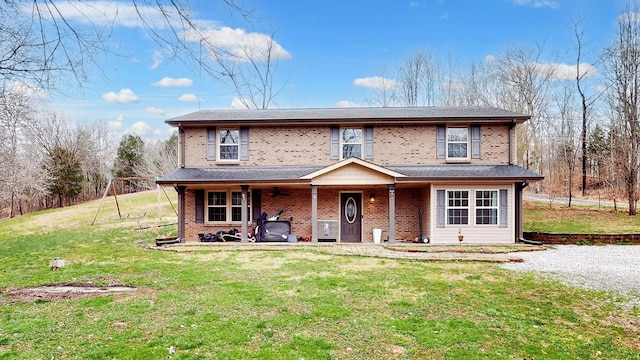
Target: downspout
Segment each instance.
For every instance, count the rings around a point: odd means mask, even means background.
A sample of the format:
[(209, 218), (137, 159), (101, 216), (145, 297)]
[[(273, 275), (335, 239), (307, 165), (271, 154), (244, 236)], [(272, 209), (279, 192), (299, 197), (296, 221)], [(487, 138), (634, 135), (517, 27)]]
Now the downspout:
[(523, 225), (522, 227), (523, 219), (523, 191), (529, 184), (529, 180), (525, 180), (524, 182), (520, 183), (516, 183), (516, 191), (517, 189), (516, 200), (517, 204), (516, 205), (516, 234), (518, 241), (526, 244), (535, 245), (542, 245), (542, 242), (531, 240), (525, 239), (523, 236)]
[(182, 123), (178, 123), (179, 141), (179, 164), (178, 164), (180, 168), (184, 168), (185, 166), (185, 147), (184, 130), (181, 124)]
[(515, 120), (511, 120), (513, 121), (509, 124), (508, 139), (509, 154), (508, 157), (509, 165), (513, 165), (513, 133), (515, 126)]

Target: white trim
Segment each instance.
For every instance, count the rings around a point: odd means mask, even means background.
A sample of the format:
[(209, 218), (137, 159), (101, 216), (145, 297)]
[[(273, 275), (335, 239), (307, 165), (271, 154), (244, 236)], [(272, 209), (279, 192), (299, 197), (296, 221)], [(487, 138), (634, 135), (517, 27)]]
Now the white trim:
[[(498, 227), (500, 223), (500, 189), (473, 189), (473, 212), (474, 226), (489, 227)], [(475, 211), (479, 209), (495, 209), (496, 213), (496, 224), (479, 224), (477, 221), (477, 215)], [(496, 206), (484, 207), (486, 206), (477, 206), (476, 202), (478, 198), (477, 196), (477, 192), (486, 192), (484, 191), (494, 192), (496, 197)]]
[[(240, 162), (240, 131), (239, 127), (230, 127), (228, 128), (216, 128), (216, 160), (222, 162), (228, 163), (229, 162)], [(223, 144), (221, 140), (220, 133), (224, 131), (231, 132), (233, 131), (237, 132), (237, 144)], [(222, 159), (221, 156), (222, 152), (221, 147), (223, 146), (235, 146), (237, 149), (236, 153), (237, 157), (234, 159)]]
[[(471, 135), (469, 126), (447, 126), (445, 130), (445, 148), (446, 160), (449, 162), (454, 162), (459, 161), (466, 162), (470, 160), (471, 156)], [(466, 157), (453, 157), (449, 156), (449, 143), (454, 144), (466, 144)], [(466, 129), (466, 142), (460, 141), (449, 141), (449, 129)]]
[[(208, 224), (241, 224), (243, 220), (234, 221), (232, 218), (232, 209), (237, 208), (241, 209), (242, 205), (233, 205), (233, 193), (242, 193), (242, 189), (230, 188), (225, 189), (213, 189), (205, 190), (204, 208), (204, 222)], [(214, 192), (225, 193), (226, 195), (224, 208), (226, 209), (225, 214), (225, 221), (209, 221), (209, 212), (210, 208), (221, 208), (224, 206), (214, 205), (209, 205), (209, 194)], [(248, 221), (251, 222), (252, 208), (251, 191), (247, 191), (248, 217)]]
[(304, 176), (300, 177), (301, 180), (311, 180), (315, 178), (351, 164), (356, 164), (372, 170), (386, 175), (395, 178), (402, 178), (406, 177), (406, 175), (392, 171), (383, 167), (361, 159), (357, 158), (349, 158), (333, 164), (324, 168)]
[[(340, 160), (344, 160), (352, 157), (344, 158), (343, 145), (360, 145), (360, 155), (354, 158), (363, 159), (364, 157), (364, 129), (361, 127), (339, 127), (339, 150)], [(347, 130), (360, 130), (360, 142), (344, 142), (343, 131)]]

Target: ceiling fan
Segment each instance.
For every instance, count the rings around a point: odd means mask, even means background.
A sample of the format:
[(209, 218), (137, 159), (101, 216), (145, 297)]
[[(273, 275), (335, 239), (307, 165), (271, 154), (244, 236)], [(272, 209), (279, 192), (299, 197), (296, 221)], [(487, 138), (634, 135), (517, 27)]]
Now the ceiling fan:
[(290, 194), (282, 192), (278, 187), (274, 187), (274, 190), (268, 194), (268, 195), (272, 197), (285, 196), (290, 196)]

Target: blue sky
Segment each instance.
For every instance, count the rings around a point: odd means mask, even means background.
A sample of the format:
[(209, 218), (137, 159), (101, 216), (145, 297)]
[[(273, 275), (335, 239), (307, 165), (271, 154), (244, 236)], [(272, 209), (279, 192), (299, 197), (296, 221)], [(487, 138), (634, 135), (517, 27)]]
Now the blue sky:
[[(462, 72), (472, 63), (482, 61), (489, 56), (496, 56), (510, 46), (532, 47), (543, 43), (545, 58), (538, 61), (574, 65), (573, 35), (569, 27), (572, 19), (584, 19), (590, 52), (585, 57), (584, 62), (593, 63), (603, 48), (609, 45), (615, 33), (617, 17), (624, 6), (624, 0), (425, 0), (419, 1), (389, 0), (238, 0), (241, 5), (254, 11), (251, 23), (208, 0), (191, 1), (196, 19), (221, 41), (231, 47), (233, 42), (263, 34), (271, 35), (279, 47), (282, 58), (278, 63), (276, 83), (285, 85), (274, 107), (337, 107), (346, 104), (364, 106), (367, 80), (393, 68), (418, 51), (428, 51), (445, 65)], [(118, 14), (106, 46), (113, 49), (113, 53), (99, 58), (102, 72), (96, 68), (81, 95), (71, 91), (72, 97), (50, 94), (50, 107), (70, 120), (82, 122), (106, 121), (118, 133), (134, 133), (148, 139), (162, 139), (167, 137), (171, 129), (163, 123), (166, 119), (202, 109), (223, 109), (233, 107), (235, 94), (230, 87), (202, 73), (197, 66), (185, 64), (172, 58), (164, 48), (152, 41), (121, 1), (117, 6)], [(93, 8), (111, 12), (116, 6), (108, 1), (100, 1)], [(71, 21), (83, 26), (83, 18), (70, 16)], [(95, 16), (92, 21), (100, 23), (100, 16)]]

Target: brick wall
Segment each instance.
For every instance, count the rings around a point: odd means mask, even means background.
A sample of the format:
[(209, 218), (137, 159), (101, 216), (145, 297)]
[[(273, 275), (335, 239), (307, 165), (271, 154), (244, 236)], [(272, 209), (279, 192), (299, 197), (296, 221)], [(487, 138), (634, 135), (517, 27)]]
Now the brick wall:
[[(328, 165), (337, 161), (330, 159), (330, 143), (329, 126), (273, 126), (271, 127), (255, 127), (250, 129), (249, 160), (238, 162), (242, 166), (271, 165)], [(374, 162), (381, 165), (424, 164), (432, 164), (445, 163), (442, 159), (436, 159), (436, 126), (407, 126), (403, 125), (389, 126), (374, 126)], [(484, 164), (507, 164), (509, 159), (508, 149), (508, 125), (482, 125), (482, 158), (472, 160), (473, 163)], [(216, 162), (206, 160), (206, 128), (185, 128), (185, 167), (198, 167), (215, 166)]]
[(620, 234), (559, 234), (532, 232), (524, 232), (524, 238), (530, 240), (540, 241), (545, 244), (599, 244), (618, 244), (627, 243), (640, 244), (640, 233)]
[[(289, 196), (270, 197), (267, 191), (263, 191), (261, 207), (261, 211), (267, 213), (269, 217), (273, 216), (278, 210), (283, 209), (280, 220), (291, 220), (291, 232), (299, 236), (311, 235), (311, 189), (283, 189)], [(388, 191), (386, 187), (374, 187), (362, 190), (362, 212), (363, 216), (362, 237), (362, 242), (373, 242), (372, 232), (375, 227), (383, 229), (383, 239), (388, 238)], [(396, 230), (395, 239), (400, 240), (412, 240), (419, 235), (418, 211), (424, 198), (422, 189), (417, 188), (396, 189)], [(190, 241), (198, 241), (198, 233), (214, 233), (220, 231), (227, 231), (233, 228), (241, 229), (240, 224), (235, 223), (221, 224), (195, 223), (195, 194), (194, 190), (188, 190), (185, 197), (185, 240)], [(340, 192), (351, 190), (328, 187), (319, 187), (318, 192), (318, 220), (340, 220)], [(255, 225), (255, 218), (249, 227), (252, 232)], [(375, 195), (375, 202), (370, 202), (370, 194)], [(425, 223), (428, 222), (425, 216)]]

